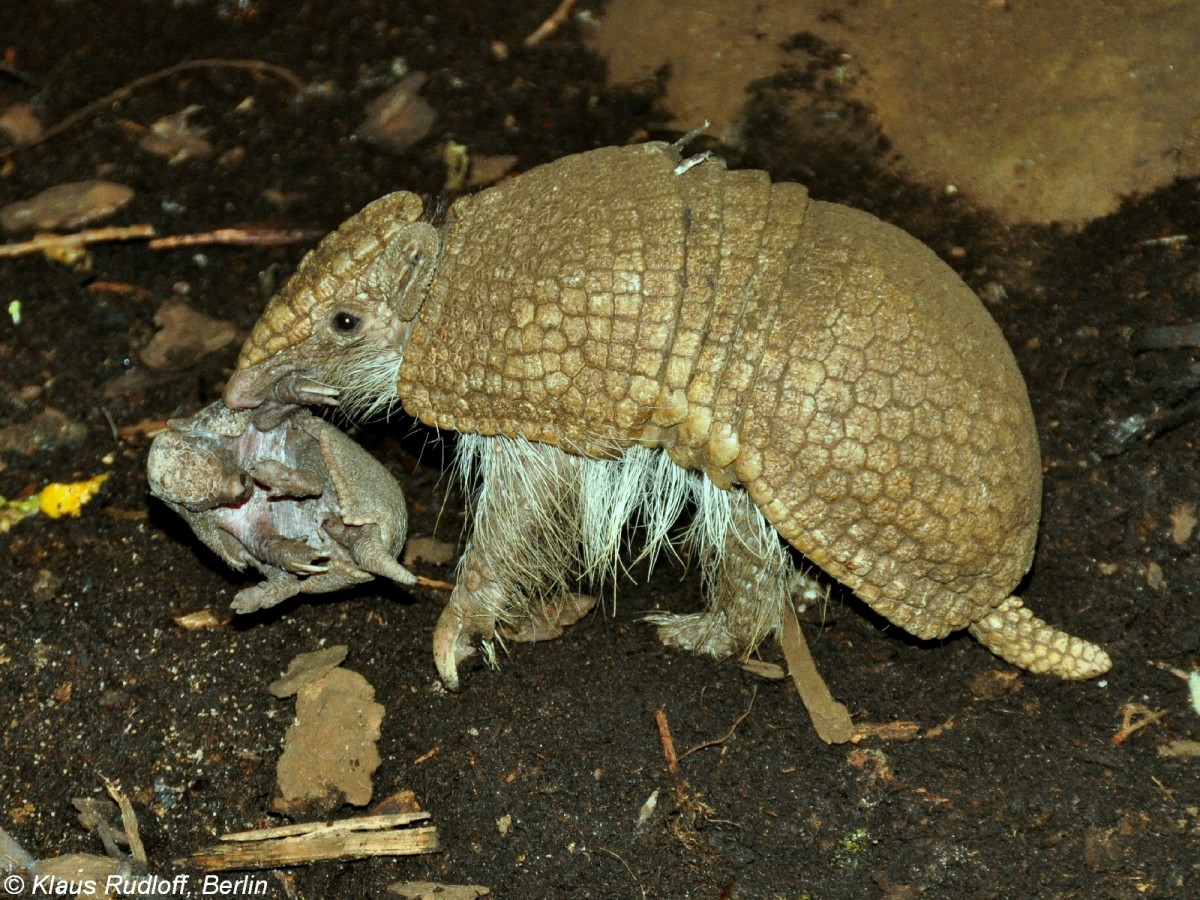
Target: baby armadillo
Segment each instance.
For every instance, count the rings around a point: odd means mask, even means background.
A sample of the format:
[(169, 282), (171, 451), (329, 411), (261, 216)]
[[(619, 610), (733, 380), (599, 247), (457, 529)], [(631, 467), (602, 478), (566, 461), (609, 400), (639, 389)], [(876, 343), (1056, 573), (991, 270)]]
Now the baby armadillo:
[(188, 419), (173, 419), (152, 443), (147, 466), (150, 491), (185, 519), (204, 543), (238, 572), (250, 564), (267, 578), (240, 591), (231, 606), (242, 613), (273, 606), (299, 593), (323, 593), (366, 582), (379, 574), (401, 584), (413, 584), (416, 578), (395, 560), (406, 538), (407, 520), (403, 491), (384, 467), (340, 430), (301, 408), (270, 408), (257, 411), (231, 411), (217, 401)]
[(470, 644), (571, 588), (569, 569), (595, 574), (614, 569), (627, 522), (643, 525), (651, 554), (661, 546), (682, 506), (695, 507), (687, 537), (705, 564), (707, 612), (659, 619), (666, 640), (716, 654), (745, 653), (780, 627), (792, 597), (803, 586), (785, 542), (893, 622), (922, 639), (940, 638), (965, 627), (992, 652), (1025, 669), (1084, 679), (1108, 670), (1108, 654), (1037, 619), (1012, 592), (1031, 564), (1040, 511), (1041, 473), (1037, 436), (1024, 383), (999, 329), (967, 286), (922, 243), (863, 212), (810, 199), (804, 188), (752, 171), (728, 171), (713, 157), (682, 160), (675, 146), (651, 143), (569, 156), (452, 204), (440, 225), (424, 220), (420, 198), (404, 191), (375, 201), (321, 242), (267, 309), (245, 345), (223, 399), (233, 409), (267, 402), (340, 403), (349, 414), (377, 414), (397, 404), (429, 426), (461, 432), (462, 469), (479, 479), (473, 537), (434, 639), (438, 670), (451, 687)]

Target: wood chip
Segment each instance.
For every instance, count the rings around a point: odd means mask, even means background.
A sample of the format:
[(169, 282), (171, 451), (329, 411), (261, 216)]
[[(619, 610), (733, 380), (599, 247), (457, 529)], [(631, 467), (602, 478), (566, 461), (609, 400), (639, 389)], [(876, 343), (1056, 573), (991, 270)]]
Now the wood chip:
[(14, 147), (20, 147), (35, 144), (41, 139), (43, 132), (43, 126), (30, 105), (26, 104), (13, 104), (0, 113), (0, 136), (5, 137)]
[(895, 721), (879, 723), (856, 723), (852, 743), (858, 743), (869, 738), (900, 742), (909, 742), (920, 737), (920, 723), (909, 721)]
[(1195, 506), (1190, 503), (1181, 503), (1170, 512), (1169, 517), (1171, 524), (1171, 538), (1174, 543), (1181, 545), (1187, 542), (1193, 534), (1198, 521), (1196, 515)]
[(1160, 757), (1184, 759), (1188, 759), (1200, 757), (1200, 741), (1186, 740), (1175, 740), (1158, 747), (1158, 753)]
[(227, 614), (222, 617), (209, 607), (194, 612), (183, 614), (173, 617), (173, 621), (184, 630), (191, 631), (208, 630), (224, 626), (233, 618)]
[(490, 889), (480, 885), (456, 885), (418, 881), (411, 882), (397, 882), (388, 886), (388, 891), (410, 900), (471, 900), (491, 895)]
[(359, 817), (330, 822), (308, 823), (234, 834), (222, 837), (222, 843), (195, 852), (185, 862), (208, 871), (239, 869), (260, 869), (302, 865), (320, 861), (357, 859), (378, 856), (405, 856), (435, 852), (440, 848), (435, 826), (411, 826), (427, 819), (430, 814), (422, 812), (390, 816)]
[(780, 664), (754, 659), (749, 659), (740, 663), (740, 668), (750, 674), (765, 680), (774, 681), (785, 679), (787, 673)]

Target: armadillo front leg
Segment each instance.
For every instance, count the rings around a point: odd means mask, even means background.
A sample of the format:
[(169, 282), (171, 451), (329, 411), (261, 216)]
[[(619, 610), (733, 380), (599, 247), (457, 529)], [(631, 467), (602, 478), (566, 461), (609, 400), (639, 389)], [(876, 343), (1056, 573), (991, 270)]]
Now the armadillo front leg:
[(456, 586), (434, 632), (434, 657), (441, 680), (453, 691), (458, 685), (457, 664), (474, 652), (473, 639), (480, 636), (488, 653), (498, 625), (512, 625), (571, 590), (567, 573), (580, 558), (576, 530), (570, 525), (577, 502), (578, 475), (582, 460), (552, 446), (498, 437), (463, 435), (459, 444), (459, 469), (468, 486), (476, 482), (474, 532), (460, 563)]

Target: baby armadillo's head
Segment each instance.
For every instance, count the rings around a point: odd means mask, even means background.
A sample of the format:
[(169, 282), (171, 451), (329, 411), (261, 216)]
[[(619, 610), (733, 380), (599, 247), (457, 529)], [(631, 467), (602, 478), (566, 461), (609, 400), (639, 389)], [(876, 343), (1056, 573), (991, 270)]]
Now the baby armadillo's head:
[(419, 220), (423, 204), (415, 194), (400, 192), (376, 200), (324, 239), (302, 262), (283, 290), (272, 299), (242, 349), (235, 372), (225, 388), (224, 402), (230, 409), (254, 409), (269, 400), (283, 403), (340, 405), (348, 414), (369, 416), (389, 409), (397, 400), (396, 381), (415, 318), (437, 267), (442, 242), (435, 227)]

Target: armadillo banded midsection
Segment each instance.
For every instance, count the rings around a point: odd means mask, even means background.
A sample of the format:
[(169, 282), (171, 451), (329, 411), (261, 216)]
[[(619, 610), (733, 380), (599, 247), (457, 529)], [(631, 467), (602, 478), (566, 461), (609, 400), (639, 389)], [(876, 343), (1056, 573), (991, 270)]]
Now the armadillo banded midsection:
[[(997, 327), (975, 296), (931, 251), (900, 230), (853, 209), (811, 200), (798, 184), (771, 184), (762, 172), (729, 172), (711, 160), (675, 174), (679, 156), (669, 145), (650, 144), (567, 157), (453, 206), (440, 267), (401, 365), (398, 392), (408, 412), (438, 428), (548, 442), (587, 455), (607, 455), (635, 444), (663, 447), (678, 464), (702, 471), (723, 488), (741, 484), (787, 541), (906, 630), (927, 639), (963, 628), (1006, 597), (1030, 565), (1040, 508), (1040, 462), (1031, 411), (1019, 371)], [(613, 200), (603, 173), (615, 166), (630, 187)]]

